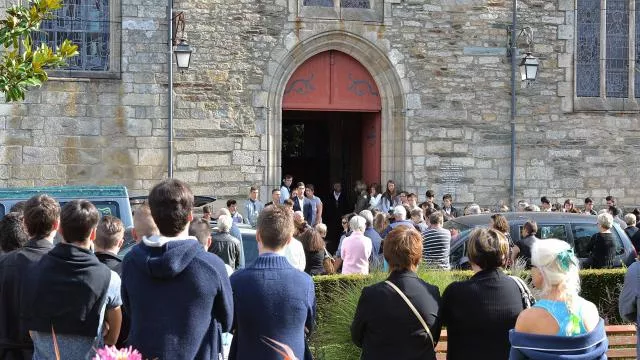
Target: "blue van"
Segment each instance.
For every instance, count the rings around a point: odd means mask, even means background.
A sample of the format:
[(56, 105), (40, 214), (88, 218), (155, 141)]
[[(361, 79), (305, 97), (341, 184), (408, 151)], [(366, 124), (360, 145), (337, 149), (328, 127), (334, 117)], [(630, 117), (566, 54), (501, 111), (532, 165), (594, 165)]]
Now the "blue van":
[(85, 199), (91, 201), (99, 211), (101, 215), (111, 215), (120, 218), (127, 229), (133, 226), (132, 214), (127, 187), (120, 185), (107, 186), (87, 185), (71, 185), (69, 186), (39, 187), (9, 188), (4, 188), (0, 189), (0, 218), (10, 211), (10, 208), (16, 203), (20, 201), (25, 201), (37, 194), (46, 194), (54, 198), (60, 202), (61, 206), (70, 201), (77, 199)]

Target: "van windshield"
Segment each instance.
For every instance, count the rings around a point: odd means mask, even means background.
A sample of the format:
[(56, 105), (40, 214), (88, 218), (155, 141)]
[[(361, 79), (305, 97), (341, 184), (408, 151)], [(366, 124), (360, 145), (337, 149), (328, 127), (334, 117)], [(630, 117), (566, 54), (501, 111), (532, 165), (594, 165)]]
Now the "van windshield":
[(443, 224), (443, 228), (444, 228), (450, 231), (452, 235), (452, 243), (463, 237), (473, 229), (473, 227), (469, 225), (458, 222), (454, 220), (449, 220)]

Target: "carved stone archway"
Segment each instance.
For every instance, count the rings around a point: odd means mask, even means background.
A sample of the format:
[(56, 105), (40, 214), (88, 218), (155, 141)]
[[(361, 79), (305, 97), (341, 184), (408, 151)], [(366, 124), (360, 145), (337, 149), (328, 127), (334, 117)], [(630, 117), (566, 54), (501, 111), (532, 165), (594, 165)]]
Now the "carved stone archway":
[(267, 150), (265, 184), (268, 189), (277, 186), (281, 183), (282, 131), (282, 104), (285, 87), (289, 79), (298, 67), (311, 57), (324, 51), (335, 50), (348, 54), (362, 64), (373, 77), (379, 89), (382, 106), (381, 115), (381, 154), (381, 179), (393, 179), (404, 185), (405, 174), (406, 150), (405, 122), (406, 106), (402, 83), (392, 63), (384, 51), (368, 40), (354, 34), (342, 31), (328, 31), (313, 36), (299, 42), (287, 52), (283, 51), (268, 68), (262, 93), (266, 98), (266, 126)]

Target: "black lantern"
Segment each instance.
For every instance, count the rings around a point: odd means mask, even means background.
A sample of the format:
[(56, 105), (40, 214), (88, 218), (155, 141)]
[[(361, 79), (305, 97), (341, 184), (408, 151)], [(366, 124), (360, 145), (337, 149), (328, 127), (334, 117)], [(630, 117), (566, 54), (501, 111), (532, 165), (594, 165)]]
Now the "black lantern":
[(175, 47), (174, 51), (178, 70), (184, 71), (188, 69), (190, 65), (190, 59), (192, 52), (192, 50), (188, 43), (183, 39), (181, 39), (179, 44)]
[(519, 67), (520, 68), (521, 80), (528, 82), (532, 82), (536, 80), (539, 63), (538, 59), (536, 57), (532, 56), (530, 52), (527, 52), (525, 56), (521, 60)]

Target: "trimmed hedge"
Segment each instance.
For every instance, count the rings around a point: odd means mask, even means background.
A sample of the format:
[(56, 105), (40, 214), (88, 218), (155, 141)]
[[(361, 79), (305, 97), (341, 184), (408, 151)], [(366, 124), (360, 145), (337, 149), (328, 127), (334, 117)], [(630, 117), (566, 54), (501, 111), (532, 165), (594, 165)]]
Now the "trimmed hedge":
[[(626, 272), (625, 268), (618, 269), (586, 270), (580, 270), (581, 286), (581, 296), (597, 305), (604, 299), (610, 298), (614, 295), (616, 302), (624, 280), (624, 276)], [(370, 276), (358, 275), (336, 275), (318, 276), (314, 277), (316, 294), (319, 308), (322, 308), (327, 301), (331, 301), (332, 295), (336, 288), (343, 287), (346, 285), (350, 285), (363, 287), (369, 284), (377, 282), (371, 280), (374, 278), (385, 279), (386, 275), (380, 274), (368, 275)], [(473, 272), (467, 271), (433, 272), (425, 271), (418, 274), (422, 279), (430, 283), (433, 283), (434, 274), (446, 274), (454, 281), (460, 281), (468, 279), (473, 276)], [(526, 279), (529, 273), (523, 273), (522, 277)], [(441, 294), (445, 287), (439, 286)], [(441, 284), (433, 284), (437, 286)]]
[[(376, 273), (368, 276), (356, 275), (334, 275), (314, 277), (316, 293), (318, 314), (317, 321), (318, 327), (311, 340), (311, 344), (317, 359), (334, 359), (338, 358), (346, 360), (359, 358), (360, 350), (351, 343), (349, 329), (362, 288), (386, 279), (387, 273)], [(593, 270), (584, 270), (580, 271), (581, 285), (581, 296), (597, 305), (601, 315), (607, 324), (618, 324), (622, 323), (618, 313), (618, 298), (623, 283), (626, 269)], [(441, 293), (451, 282), (469, 279), (474, 274), (470, 271), (419, 271), (418, 275), (425, 281), (438, 287)], [(526, 280), (529, 276), (526, 271), (517, 274)]]

